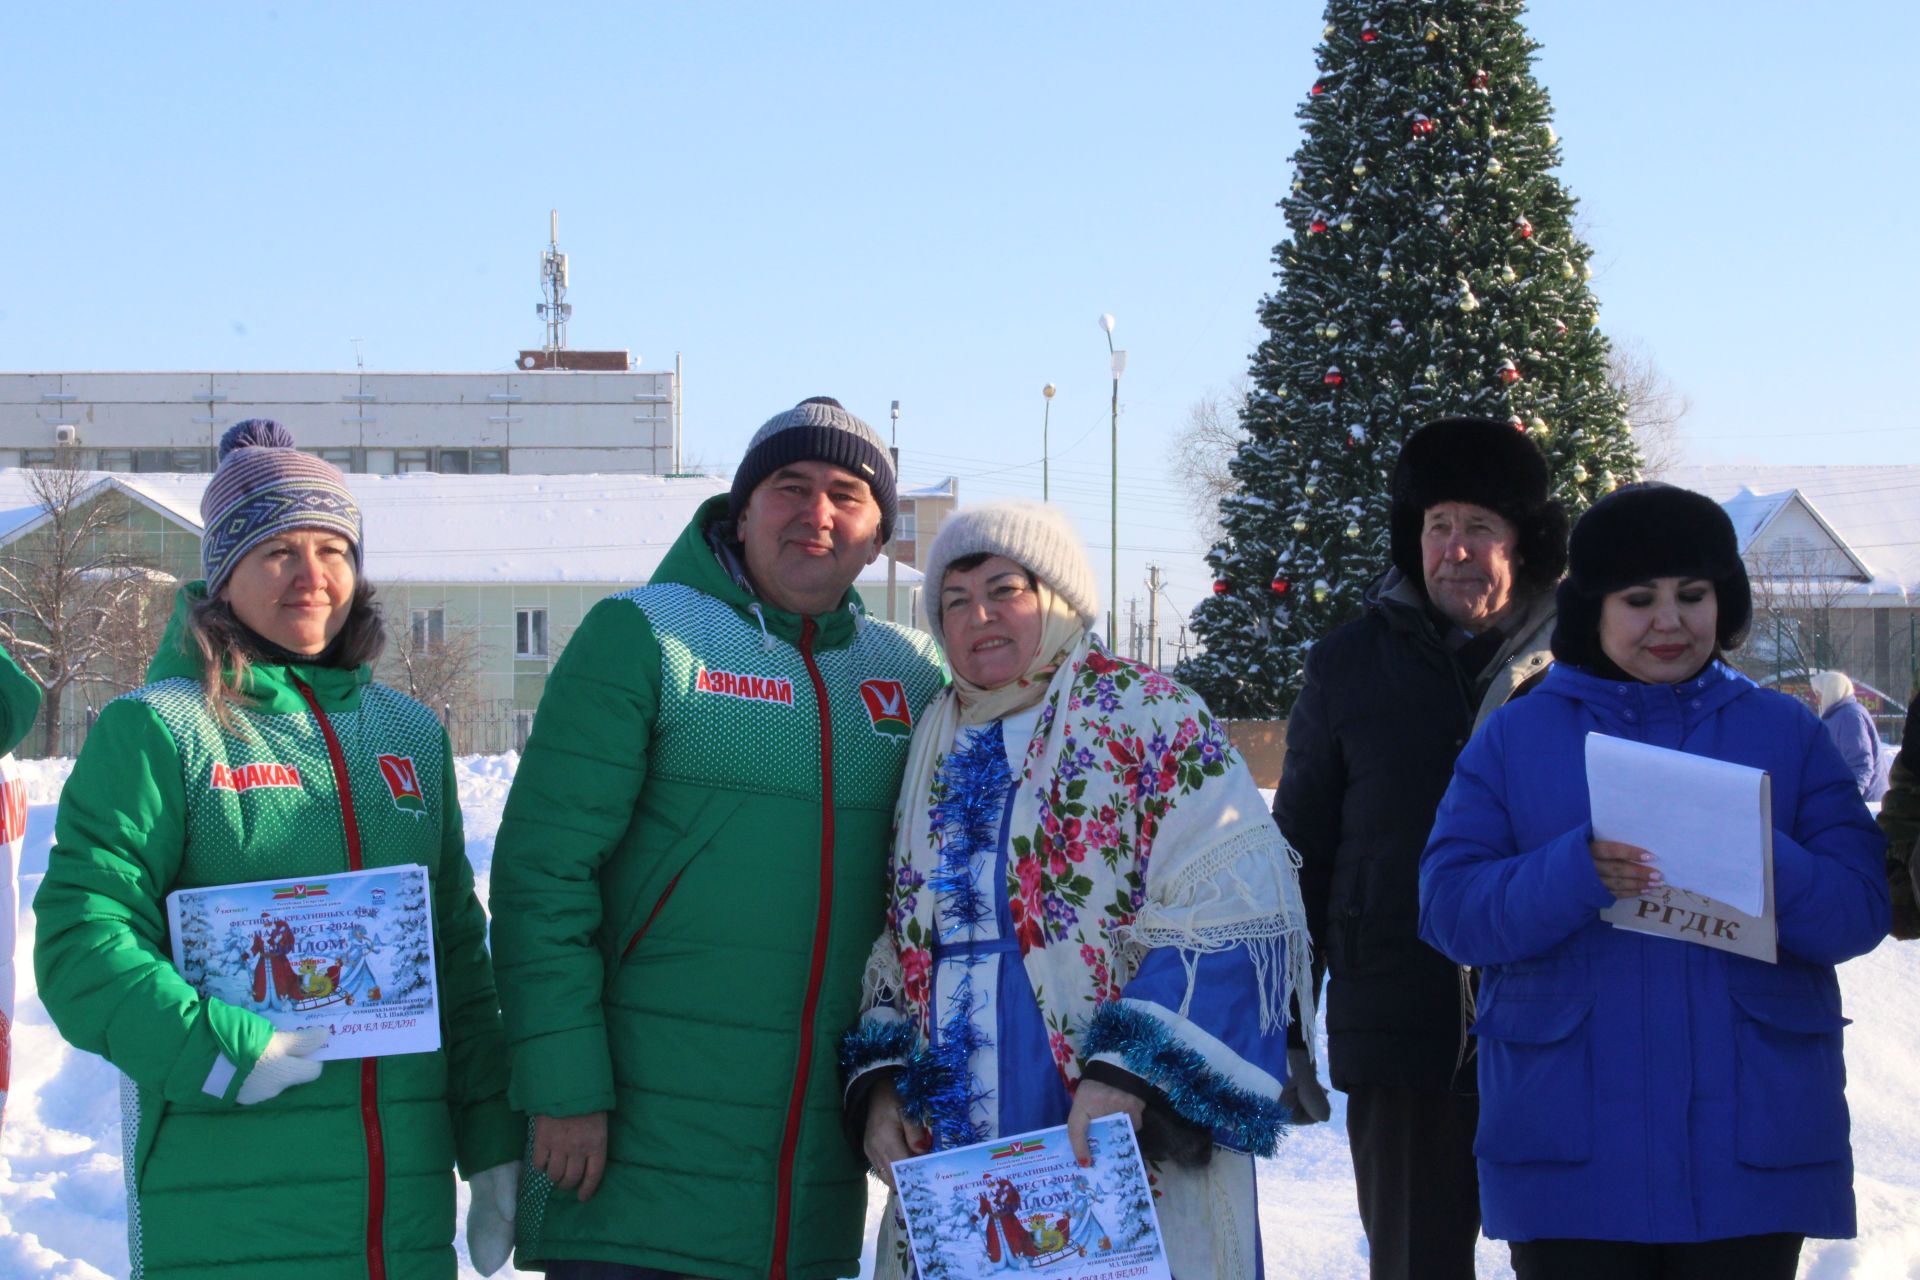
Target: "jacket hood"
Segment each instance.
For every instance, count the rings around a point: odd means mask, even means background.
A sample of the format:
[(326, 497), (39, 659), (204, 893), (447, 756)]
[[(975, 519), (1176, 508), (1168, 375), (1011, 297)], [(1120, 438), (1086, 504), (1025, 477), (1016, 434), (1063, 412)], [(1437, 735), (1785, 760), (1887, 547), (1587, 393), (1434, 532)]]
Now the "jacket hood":
[[(724, 494), (705, 500), (663, 559), (651, 582), (681, 584), (723, 601), (774, 637), (797, 646), (801, 636), (804, 617), (778, 608), (760, 599), (750, 584), (733, 539), (728, 496)], [(850, 588), (837, 609), (815, 616), (815, 647), (830, 648), (851, 643), (857, 626), (865, 625), (864, 606), (856, 590)], [(723, 551), (731, 564), (722, 562)]]
[[(294, 683), (296, 677), (311, 688), (324, 709), (347, 709), (357, 704), (361, 687), (372, 680), (372, 668), (367, 665), (346, 669), (304, 664), (274, 664), (252, 663), (242, 690), (264, 711), (275, 713), (307, 711), (307, 703)], [(193, 605), (207, 597), (205, 581), (194, 581), (183, 586), (176, 594), (175, 605), (159, 645), (144, 674), (149, 683), (172, 678), (201, 679), (200, 659), (187, 634), (188, 617)]]

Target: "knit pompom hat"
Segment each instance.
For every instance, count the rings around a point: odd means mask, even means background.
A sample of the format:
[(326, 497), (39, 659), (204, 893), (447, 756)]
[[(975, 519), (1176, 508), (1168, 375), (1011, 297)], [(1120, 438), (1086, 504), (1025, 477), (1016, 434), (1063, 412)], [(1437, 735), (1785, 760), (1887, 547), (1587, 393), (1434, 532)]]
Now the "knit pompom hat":
[(1064, 512), (1057, 507), (1025, 499), (1004, 499), (957, 511), (942, 524), (926, 560), (922, 602), (927, 624), (936, 641), (945, 645), (940, 618), (940, 598), (944, 576), (953, 562), (976, 554), (999, 555), (1016, 562), (1053, 590), (1077, 615), (1085, 627), (1091, 628), (1097, 620), (1099, 601), (1095, 576), (1084, 546)]
[(295, 529), (318, 528), (341, 534), (350, 542), (357, 575), (361, 568), (362, 517), (340, 471), (323, 460), (297, 450), (292, 432), (270, 419), (248, 419), (233, 426), (221, 437), (219, 466), (201, 501), (203, 571), (209, 598), (218, 595), (237, 563), (254, 547), (271, 536)]
[(1550, 590), (1566, 566), (1567, 520), (1563, 506), (1550, 495), (1548, 463), (1537, 446), (1523, 433), (1492, 419), (1458, 417), (1435, 420), (1408, 436), (1395, 467), (1391, 490), (1390, 529), (1392, 561), (1414, 585), (1424, 583), (1420, 534), (1427, 509), (1444, 502), (1464, 502), (1495, 511), (1513, 523), (1517, 531), (1518, 582), (1529, 591)]
[(1717, 609), (1716, 642), (1721, 651), (1737, 648), (1745, 639), (1752, 612), (1750, 584), (1732, 522), (1722, 507), (1704, 495), (1664, 483), (1648, 482), (1623, 486), (1594, 504), (1576, 524), (1569, 543), (1568, 574), (1556, 593), (1557, 616), (1551, 644), (1555, 659), (1591, 670), (1606, 670), (1608, 665), (1598, 639), (1603, 597), (1624, 588), (1661, 577), (1702, 578), (1714, 583)]
[(881, 540), (890, 540), (898, 509), (896, 478), (889, 450), (881, 435), (831, 397), (812, 397), (769, 419), (752, 438), (734, 476), (730, 492), (730, 514), (737, 521), (755, 488), (779, 468), (798, 461), (818, 461), (838, 466), (865, 480), (882, 512)]

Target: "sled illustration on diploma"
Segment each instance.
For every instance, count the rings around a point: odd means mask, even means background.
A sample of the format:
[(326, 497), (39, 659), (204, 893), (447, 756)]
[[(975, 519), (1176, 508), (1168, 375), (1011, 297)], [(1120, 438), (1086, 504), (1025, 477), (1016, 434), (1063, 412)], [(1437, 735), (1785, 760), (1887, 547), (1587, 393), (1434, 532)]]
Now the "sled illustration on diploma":
[(293, 1010), (298, 1013), (305, 1013), (342, 1002), (346, 995), (339, 987), (340, 962), (335, 960), (328, 964), (325, 957), (306, 957), (297, 961), (294, 965), (301, 994), (293, 1000)]

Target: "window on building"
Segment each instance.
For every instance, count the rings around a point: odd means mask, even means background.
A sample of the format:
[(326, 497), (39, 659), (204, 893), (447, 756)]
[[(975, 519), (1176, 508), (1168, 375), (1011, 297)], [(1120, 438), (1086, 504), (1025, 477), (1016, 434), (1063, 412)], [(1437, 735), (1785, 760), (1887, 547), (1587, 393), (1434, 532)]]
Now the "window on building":
[(440, 649), (445, 644), (445, 612), (443, 607), (411, 610), (412, 646), (415, 653), (426, 654)]
[(322, 448), (314, 451), (317, 456), (344, 472), (352, 472), (358, 469), (355, 464), (355, 452), (351, 447), (345, 448)]
[(206, 473), (212, 470), (209, 450), (190, 448), (186, 449), (140, 449), (133, 451), (133, 471), (144, 473)]
[(439, 449), (437, 471), (448, 474), (469, 474), (471, 470), (470, 450), (462, 449)]
[(134, 452), (130, 449), (101, 449), (98, 454), (98, 469), (105, 471), (130, 472), (134, 471)]
[(402, 449), (395, 451), (394, 470), (398, 473), (426, 472), (431, 470), (430, 449)]
[(909, 507), (903, 507), (898, 514), (893, 532), (894, 539), (898, 541), (917, 541), (917, 513)]
[(542, 658), (547, 656), (547, 610), (543, 608), (516, 609), (516, 627), (515, 656), (521, 658)]
[(392, 474), (395, 469), (395, 452), (389, 449), (368, 449), (365, 453), (365, 469), (368, 473), (379, 474)]
[(21, 451), (21, 466), (28, 468), (46, 468), (55, 466), (58, 460), (56, 451), (51, 449), (30, 449)]
[(504, 450), (496, 449), (477, 449), (472, 451), (472, 474), (505, 474), (507, 470)]

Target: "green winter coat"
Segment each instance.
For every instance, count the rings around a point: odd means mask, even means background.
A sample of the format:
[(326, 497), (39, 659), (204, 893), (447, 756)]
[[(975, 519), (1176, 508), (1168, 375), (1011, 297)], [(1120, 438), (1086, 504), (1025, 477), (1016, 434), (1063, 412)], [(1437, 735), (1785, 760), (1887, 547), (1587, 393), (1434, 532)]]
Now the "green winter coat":
[[(253, 666), (250, 707), (237, 712), (246, 734), (222, 729), (206, 709), (196, 663), (182, 648), (182, 623), (195, 583), (183, 595), (143, 688), (108, 704), (94, 725), (62, 794), (47, 874), (37, 896), (35, 961), (41, 999), (61, 1033), (77, 1047), (103, 1055), (132, 1082), (123, 1092), (131, 1276), (148, 1280), (320, 1280), (453, 1278), (454, 1165), (467, 1175), (518, 1157), (524, 1126), (507, 1107), (501, 1033), (485, 942), (486, 921), (474, 893), (446, 736), (428, 710), (371, 680), (368, 669)], [(351, 869), (344, 810), (350, 802), (364, 867), (420, 863), (429, 869), (441, 1010), (442, 1051), (326, 1063), (319, 1079), (244, 1108), (235, 1096), (270, 1038), (271, 1024), (252, 1009), (197, 995), (171, 964), (165, 896), (177, 888), (332, 874)], [(290, 764), (298, 786), (213, 786), (214, 765)], [(377, 754), (411, 759), (420, 785), (417, 798), (385, 783)], [(337, 738), (349, 786), (343, 798), (323, 725)], [(306, 682), (326, 717), (317, 719), (295, 681)]]
[(16, 661), (4, 649), (0, 649), (0, 755), (9, 752), (23, 740), (31, 730), (42, 699), (42, 692), (38, 684), (20, 668)]
[(835, 613), (805, 619), (762, 604), (721, 565), (702, 532), (726, 508), (724, 496), (706, 503), (646, 587), (598, 603), (555, 664), (499, 830), (492, 882), (497, 969), (513, 1059), (512, 1101), (530, 1116), (609, 1112), (609, 1167), (597, 1195), (585, 1204), (530, 1173), (519, 1212), (519, 1265), (566, 1259), (606, 1260), (725, 1280), (812, 1279), (856, 1273), (865, 1207), (865, 1169), (842, 1137), (836, 1039), (856, 1017), (863, 962), (882, 924), (885, 851), (912, 721), (943, 680), (928, 636), (856, 616), (857, 599)]

